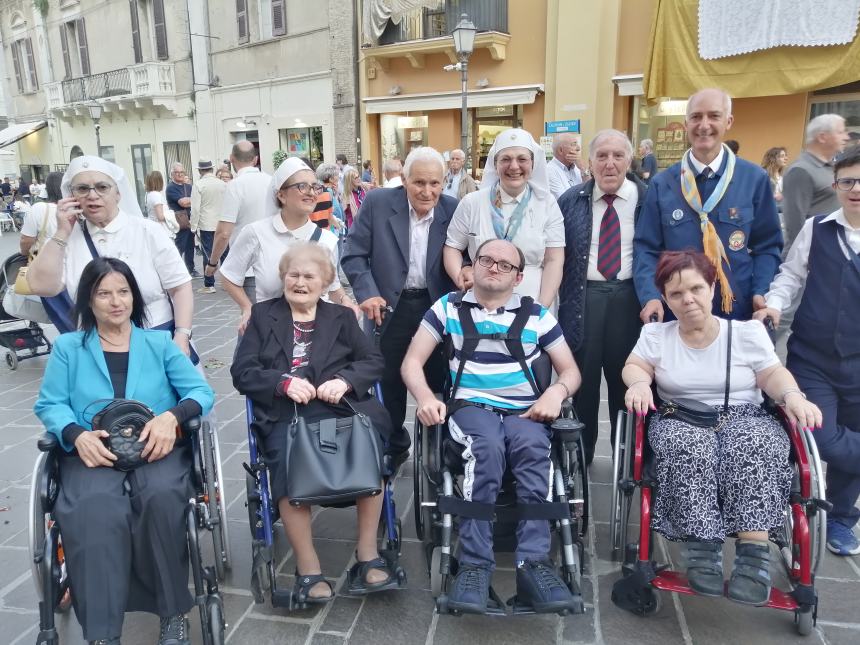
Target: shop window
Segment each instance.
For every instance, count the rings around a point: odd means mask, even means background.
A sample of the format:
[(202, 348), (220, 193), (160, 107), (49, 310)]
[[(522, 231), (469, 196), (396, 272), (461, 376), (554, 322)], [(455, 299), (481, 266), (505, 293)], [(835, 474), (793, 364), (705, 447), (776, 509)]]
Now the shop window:
[(688, 147), (684, 123), (686, 115), (686, 100), (663, 99), (653, 106), (648, 106), (639, 96), (634, 99), (634, 119), (633, 130), (636, 134), (634, 146), (644, 139), (651, 139), (654, 143), (654, 153), (657, 159), (658, 168), (662, 170), (679, 161)]
[[(467, 166), (472, 166), (473, 173), (478, 179), (482, 175), (487, 159), (488, 153), (497, 136), (505, 130), (522, 126), (520, 106), (516, 105), (503, 105), (477, 108), (473, 112), (473, 118), (471, 124), (469, 142), (470, 152), (469, 156), (471, 163), (467, 162)], [(471, 133), (477, 131), (477, 142), (473, 142)]]
[(322, 127), (317, 126), (313, 127), (298, 127), (283, 129), (279, 129), (279, 139), (280, 149), (287, 153), (289, 157), (297, 157), (309, 159), (314, 167), (323, 161), (323, 140)]
[(383, 161), (397, 157), (403, 160), (413, 149), (427, 145), (429, 128), (429, 117), (425, 115), (411, 115), (407, 116), (390, 114), (383, 114), (380, 118), (381, 151)]

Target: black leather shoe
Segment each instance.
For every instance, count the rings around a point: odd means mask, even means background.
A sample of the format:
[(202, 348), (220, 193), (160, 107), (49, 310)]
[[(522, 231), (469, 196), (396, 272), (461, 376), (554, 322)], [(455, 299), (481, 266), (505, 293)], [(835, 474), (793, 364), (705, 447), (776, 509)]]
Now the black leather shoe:
[(491, 574), (489, 568), (462, 564), (452, 584), (448, 599), (448, 606), (449, 610), (473, 614), (485, 614), (487, 610)]
[(543, 560), (527, 560), (517, 567), (517, 599), (520, 603), (531, 605), (536, 613), (553, 613), (567, 610), (574, 611), (574, 599), (570, 591), (556, 571), (553, 562), (547, 558)]

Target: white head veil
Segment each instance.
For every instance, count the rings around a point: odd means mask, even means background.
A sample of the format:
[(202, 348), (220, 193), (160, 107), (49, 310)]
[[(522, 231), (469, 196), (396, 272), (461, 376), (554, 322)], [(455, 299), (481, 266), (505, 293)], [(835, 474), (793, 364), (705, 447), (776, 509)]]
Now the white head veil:
[(492, 188), (499, 180), (499, 175), (495, 168), (495, 158), (498, 152), (513, 147), (521, 147), (531, 150), (534, 156), (533, 168), (529, 183), (532, 189), (541, 200), (550, 194), (549, 189), (546, 158), (545, 152), (528, 131), (518, 128), (513, 128), (501, 132), (496, 138), (488, 154), (481, 182), (483, 187)]
[(273, 175), (269, 187), (269, 197), (266, 203), (266, 213), (267, 217), (272, 217), (280, 213), (280, 204), (277, 194), (284, 182), (296, 173), (302, 170), (307, 170), (313, 172), (311, 168), (297, 157), (289, 157), (282, 162)]
[(143, 217), (137, 198), (136, 193), (129, 182), (123, 169), (115, 164), (94, 156), (81, 156), (72, 160), (64, 173), (61, 184), (61, 190), (63, 197), (72, 197), (71, 188), (75, 176), (81, 172), (90, 171), (100, 172), (108, 176), (116, 183), (120, 195), (119, 210), (131, 216)]

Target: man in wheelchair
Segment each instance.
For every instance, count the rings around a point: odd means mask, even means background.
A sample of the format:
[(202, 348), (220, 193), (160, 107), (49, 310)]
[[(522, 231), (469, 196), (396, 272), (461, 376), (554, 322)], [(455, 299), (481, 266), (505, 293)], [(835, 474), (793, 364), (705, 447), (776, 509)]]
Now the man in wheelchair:
[[(521, 506), (546, 503), (551, 495), (550, 423), (559, 416), (562, 403), (574, 393), (580, 384), (580, 374), (557, 321), (543, 305), (513, 293), (523, 278), (524, 256), (515, 245), (500, 239), (483, 243), (476, 251), (473, 289), (463, 294), (451, 293), (436, 301), (423, 320), (402, 363), (402, 377), (417, 402), (417, 418), (426, 426), (447, 422), (451, 437), (462, 446), (465, 473), (462, 489), (466, 501), (495, 504), (507, 463), (515, 479), (517, 501)], [(517, 528), (517, 601), (539, 612), (558, 612), (572, 607), (574, 598), (549, 559), (550, 529), (548, 520), (520, 521)], [(460, 566), (448, 598), (448, 609), (464, 613), (486, 614), (494, 560), (492, 526), (490, 521), (463, 518), (460, 525)], [(449, 343), (449, 363), (452, 383), (448, 404), (437, 399), (427, 384), (422, 368), (439, 342)], [(556, 382), (542, 390), (538, 384), (541, 363), (549, 382), (549, 361), (559, 376)]]

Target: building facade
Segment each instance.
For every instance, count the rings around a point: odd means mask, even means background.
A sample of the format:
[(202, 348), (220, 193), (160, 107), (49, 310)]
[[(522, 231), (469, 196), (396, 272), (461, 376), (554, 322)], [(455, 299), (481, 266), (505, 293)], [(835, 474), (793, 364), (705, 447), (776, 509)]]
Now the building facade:
[(9, 107), (17, 124), (29, 124), (17, 144), (20, 174), (42, 179), (50, 170), (63, 170), (73, 156), (95, 153), (124, 167), (143, 201), (145, 176), (154, 169), (166, 174), (175, 160), (192, 169), (198, 157), (220, 162), (228, 157), (232, 144), (241, 139), (252, 140), (259, 149), (262, 169), (271, 171), (273, 155), (280, 148), (290, 155), (310, 157), (313, 161), (332, 160), (337, 152), (356, 155), (355, 26), (352, 0), (325, 0), (311, 12), (302, 0), (237, 0), (232, 2), (199, 0), (62, 0), (40, 3), (29, 0), (0, 0), (0, 36)]

